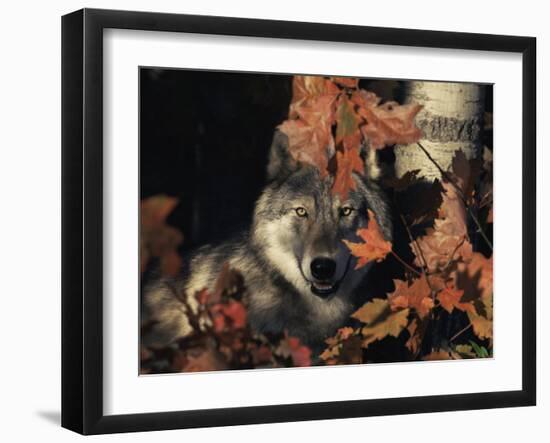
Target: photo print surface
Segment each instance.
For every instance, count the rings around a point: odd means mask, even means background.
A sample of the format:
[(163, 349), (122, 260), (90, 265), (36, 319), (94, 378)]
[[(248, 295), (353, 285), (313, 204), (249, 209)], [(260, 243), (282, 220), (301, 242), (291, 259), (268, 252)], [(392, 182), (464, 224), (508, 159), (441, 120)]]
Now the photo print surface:
[(207, 71), (140, 67), (140, 118), (140, 375), (148, 374), (484, 358), (493, 357), (493, 280), (492, 85), (408, 80)]

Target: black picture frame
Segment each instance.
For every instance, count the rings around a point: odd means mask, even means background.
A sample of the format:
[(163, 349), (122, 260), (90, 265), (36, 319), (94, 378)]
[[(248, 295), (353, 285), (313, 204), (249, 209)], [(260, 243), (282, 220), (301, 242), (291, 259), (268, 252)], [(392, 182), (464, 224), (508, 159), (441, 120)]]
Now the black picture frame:
[[(401, 29), (204, 16), (84, 9), (62, 17), (62, 345), (62, 426), (83, 434), (93, 434), (324, 419), (524, 406), (536, 404), (536, 75), (536, 38), (525, 37)], [(102, 336), (103, 314), (103, 150), (102, 146), (103, 130), (103, 30), (107, 28), (326, 41), (509, 52), (522, 54), (523, 77), (522, 164), (523, 203), (522, 322), (522, 390), (511, 391), (315, 403), (119, 415), (103, 415), (103, 340)]]

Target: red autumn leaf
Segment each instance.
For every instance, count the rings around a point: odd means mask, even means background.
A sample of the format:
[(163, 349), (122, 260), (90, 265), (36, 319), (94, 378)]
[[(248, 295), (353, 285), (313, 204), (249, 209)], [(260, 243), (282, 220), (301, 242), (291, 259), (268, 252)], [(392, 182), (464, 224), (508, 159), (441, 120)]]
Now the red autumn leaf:
[(234, 328), (240, 329), (245, 327), (246, 323), (246, 310), (243, 304), (239, 302), (231, 300), (230, 302), (225, 305), (224, 315), (230, 319)]
[[(466, 221), (466, 209), (455, 188), (447, 182), (442, 183), (445, 190), (443, 197), (443, 201), (439, 211), (439, 217), (434, 222), (434, 226), (426, 231), (426, 235), (420, 237), (410, 244), (416, 256), (415, 263), (422, 268), (424, 259), (430, 273), (446, 268), (449, 264), (451, 260), (457, 260), (461, 258), (467, 260), (472, 255), (472, 248), (471, 244), (468, 240), (468, 235)], [(416, 249), (420, 248), (422, 254)]]
[(354, 105), (350, 101), (346, 95), (342, 95), (339, 100), (337, 113), (336, 140), (336, 144), (338, 148), (336, 152), (335, 175), (332, 191), (334, 195), (339, 195), (342, 201), (347, 199), (349, 191), (357, 188), (353, 176), (354, 171), (363, 175), (365, 166), (363, 160), (360, 155), (361, 141), (362, 136), (359, 130), (360, 119), (354, 109)]
[(234, 300), (229, 300), (228, 302), (215, 304), (210, 307), (210, 312), (212, 316), (214, 328), (216, 332), (221, 332), (227, 329), (243, 329), (246, 325), (246, 310), (243, 304)]
[(181, 259), (176, 250), (183, 240), (182, 234), (175, 228), (166, 224), (166, 219), (179, 201), (175, 198), (164, 195), (158, 195), (142, 200), (140, 206), (140, 263), (142, 272), (145, 270), (149, 261), (152, 257), (160, 257), (161, 271), (166, 275), (176, 275), (179, 271), (181, 267)]
[(332, 191), (334, 195), (339, 195), (341, 200), (344, 201), (348, 198), (349, 190), (356, 190), (356, 184), (353, 175), (354, 172), (360, 173), (364, 173), (364, 165), (363, 161), (359, 155), (358, 149), (350, 149), (343, 152), (339, 151), (336, 152), (336, 173), (333, 184)]
[[(294, 76), (293, 81), (293, 92), (289, 112), (289, 119), (302, 118), (309, 122), (307, 116), (308, 110), (313, 110), (318, 107), (320, 111), (324, 111), (328, 114), (334, 111), (330, 109), (340, 90), (333, 82), (321, 76)], [(306, 116), (304, 119), (304, 112)]]
[(301, 343), (299, 339), (295, 337), (290, 337), (288, 336), (281, 340), (277, 352), (286, 358), (291, 357), (294, 365), (300, 367), (311, 366), (311, 349)]
[(291, 354), (294, 365), (300, 367), (304, 367), (311, 366), (311, 350), (307, 346), (301, 345), (293, 349)]
[(326, 177), (328, 173), (327, 169), (329, 160), (334, 149), (334, 141), (332, 135), (332, 128), (335, 118), (335, 105), (340, 89), (331, 81), (322, 77), (314, 76), (295, 76), (293, 82), (293, 96), (289, 111), (289, 118), (279, 126), (280, 130), (287, 135), (289, 153), (296, 161), (313, 165), (319, 169), (322, 177)]
[(422, 107), (421, 105), (413, 104), (400, 105), (395, 102), (388, 102), (380, 105), (380, 98), (373, 93), (362, 90), (352, 92), (352, 100), (358, 107), (357, 111), (364, 120), (364, 124), (361, 125), (361, 131), (372, 149), (381, 149), (388, 145), (397, 144), (405, 144), (412, 143), (419, 140), (422, 135), (420, 129), (415, 126), (414, 119), (416, 115)]
[(332, 136), (331, 127), (332, 123), (327, 120), (318, 122), (314, 125), (309, 124), (303, 120), (287, 120), (279, 126), (279, 129), (288, 136), (289, 147), (288, 148), (290, 155), (298, 162), (309, 164), (317, 168), (324, 179), (328, 174), (328, 165), (330, 154), (334, 149), (334, 141)]
[(371, 261), (382, 261), (392, 249), (392, 245), (391, 242), (385, 240), (379, 225), (372, 211), (368, 208), (369, 221), (366, 229), (359, 229), (356, 234), (364, 240), (364, 243), (354, 243), (347, 240), (342, 240), (350, 250), (352, 254), (359, 259), (354, 269), (358, 269), (364, 266)]
[(173, 210), (178, 203), (178, 199), (164, 195), (156, 195), (142, 200), (140, 204), (140, 211), (141, 229), (149, 229), (163, 226), (167, 217)]
[(214, 311), (213, 313), (212, 311), (212, 325), (215, 331), (219, 333), (224, 331), (226, 328), (226, 323), (224, 315), (220, 312), (218, 312)]
[(431, 289), (426, 278), (423, 276), (416, 279), (410, 284), (407, 282), (399, 280), (394, 280), (395, 286), (395, 291), (391, 294), (388, 295), (388, 300), (393, 311), (406, 308), (414, 308), (421, 319), (427, 316), (434, 305), (431, 295), (432, 290)]

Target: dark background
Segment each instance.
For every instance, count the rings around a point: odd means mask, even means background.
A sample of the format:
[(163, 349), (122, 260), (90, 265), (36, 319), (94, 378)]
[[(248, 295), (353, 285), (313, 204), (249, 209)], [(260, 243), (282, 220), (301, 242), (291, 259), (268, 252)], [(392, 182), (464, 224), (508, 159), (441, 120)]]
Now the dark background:
[(141, 107), (140, 138), (141, 198), (161, 193), (177, 196), (181, 202), (167, 221), (179, 227), (185, 236), (184, 246), (186, 250), (200, 244), (225, 238), (233, 231), (250, 221), (254, 203), (264, 182), (269, 147), (275, 126), (285, 120), (292, 92), (292, 77), (258, 74), (150, 69), (142, 68), (140, 72)]

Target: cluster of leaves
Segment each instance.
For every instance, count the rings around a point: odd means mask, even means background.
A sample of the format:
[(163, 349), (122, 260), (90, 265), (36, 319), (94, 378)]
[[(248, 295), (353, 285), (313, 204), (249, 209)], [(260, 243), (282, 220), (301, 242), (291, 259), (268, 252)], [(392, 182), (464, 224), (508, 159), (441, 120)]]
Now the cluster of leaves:
[(402, 144), (416, 142), (422, 134), (414, 123), (414, 117), (422, 107), (416, 104), (400, 105), (395, 102), (381, 103), (381, 99), (373, 93), (359, 88), (359, 80), (355, 78), (311, 76), (295, 76), (293, 80), (293, 97), (290, 105), (288, 119), (279, 126), (280, 130), (288, 136), (290, 154), (295, 161), (307, 163), (318, 168), (323, 178), (330, 174), (334, 176), (333, 193), (346, 199), (349, 191), (355, 189), (353, 173), (365, 174), (365, 149), (377, 150), (389, 145), (398, 143)]
[(217, 280), (214, 290), (210, 293), (206, 288), (195, 294), (198, 306), (194, 309), (186, 295), (173, 288), (174, 294), (181, 302), (192, 329), (191, 334), (164, 348), (160, 349), (142, 347), (141, 356), (141, 373), (190, 372), (236, 369), (311, 366), (311, 350), (300, 343), (298, 339), (287, 335), (267, 336), (254, 332), (247, 323), (246, 294), (243, 277), (236, 271), (225, 265)]
[[(397, 202), (401, 194), (420, 184), (425, 186), (424, 192), (431, 197), (400, 217), (409, 238), (413, 260), (410, 264), (397, 256), (389, 242), (385, 241), (373, 216), (366, 229), (356, 232), (365, 241), (361, 243), (345, 242), (352, 254), (359, 258), (357, 267), (392, 256), (397, 257), (404, 266), (403, 279), (394, 279), (394, 290), (369, 301), (352, 315), (360, 325), (340, 329), (336, 335), (326, 341), (327, 347), (320, 357), (328, 364), (344, 364), (369, 361), (369, 348), (373, 343), (390, 337), (401, 338), (411, 358), (424, 360), (487, 357), (492, 354), (493, 325), (493, 275), (492, 246), (485, 235), (481, 236), (483, 227), (476, 214), (485, 213), (485, 227), (492, 222), (492, 182), (490, 156), (486, 155), (484, 160), (468, 160), (462, 151), (456, 151), (450, 170), (443, 173), (442, 180), (429, 183), (423, 182), (417, 171), (412, 171), (399, 179), (390, 181)], [(452, 315), (466, 325), (457, 331), (450, 331), (436, 342), (426, 340), (427, 331), (432, 331), (444, 317), (448, 323)], [(474, 248), (481, 241), (486, 241), (485, 248), (491, 251), (489, 257)], [(468, 221), (476, 225), (476, 231), (471, 235)]]
[[(407, 255), (398, 254), (391, 242), (385, 239), (371, 211), (367, 227), (358, 230), (359, 243), (343, 241), (357, 259), (356, 269), (369, 263), (396, 260), (402, 264), (402, 272), (393, 281), (393, 291), (378, 294), (354, 313), (348, 325), (326, 340), (327, 347), (319, 357), (293, 337), (261, 335), (252, 330), (246, 320), (247, 291), (241, 275), (225, 266), (212, 293), (205, 289), (193, 295), (198, 303), (190, 304), (188, 299), (174, 288), (174, 294), (181, 302), (193, 330), (191, 334), (162, 349), (142, 348), (142, 373), (306, 366), (319, 362), (323, 364), (354, 364), (378, 361), (371, 353), (373, 347), (391, 340), (399, 342), (411, 360), (458, 359), (491, 356), (493, 335), (492, 245), (483, 230), (492, 228), (492, 159), (488, 149), (481, 160), (469, 160), (458, 150), (448, 171), (443, 171), (441, 180), (426, 182), (418, 171), (411, 171), (398, 179), (387, 180), (386, 185), (392, 189), (395, 204), (408, 239)], [(288, 136), (290, 156), (296, 161), (310, 164), (318, 169), (322, 177), (333, 176), (332, 192), (343, 200), (355, 186), (353, 173), (365, 174), (366, 155), (393, 144), (408, 144), (417, 141), (421, 135), (413, 120), (421, 106), (383, 102), (373, 93), (360, 89), (358, 79), (335, 77), (294, 76), (293, 95), (288, 117), (278, 128)], [(159, 260), (163, 275), (175, 275), (183, 264), (176, 250), (184, 238), (179, 231), (165, 222), (177, 203), (177, 199), (161, 195), (142, 200), (140, 248), (142, 273), (153, 258)], [(442, 322), (452, 323), (452, 327), (440, 328)], [(410, 194), (420, 186), (423, 191)]]

